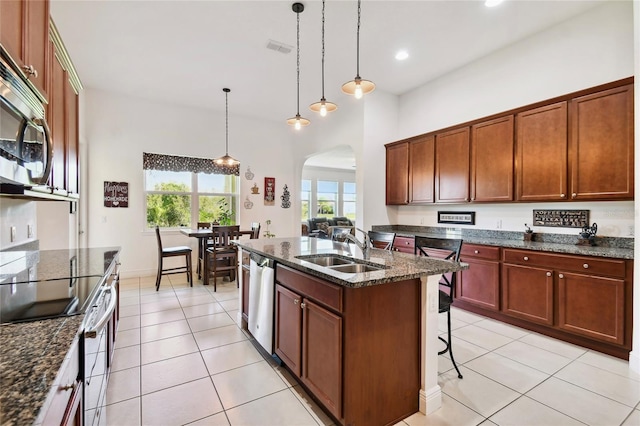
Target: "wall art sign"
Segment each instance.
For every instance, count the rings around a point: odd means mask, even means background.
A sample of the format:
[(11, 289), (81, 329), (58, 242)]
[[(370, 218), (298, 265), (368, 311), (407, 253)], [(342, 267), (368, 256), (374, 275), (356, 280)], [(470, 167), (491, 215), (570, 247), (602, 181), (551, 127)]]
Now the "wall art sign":
[(270, 206), (275, 205), (275, 178), (271, 177), (264, 177), (264, 204)]
[(589, 225), (589, 210), (533, 210), (533, 226), (557, 227), (576, 228), (581, 228)]
[(475, 225), (475, 212), (458, 212), (454, 211), (448, 212), (444, 212), (438, 211), (438, 223), (458, 224)]
[(104, 181), (104, 207), (120, 207), (127, 208), (129, 200), (128, 193), (128, 182), (118, 182)]
[(245, 173), (245, 178), (248, 180), (253, 180), (254, 176), (255, 176), (253, 172), (251, 171), (250, 167), (248, 167), (246, 172)]
[(291, 207), (290, 194), (289, 189), (288, 191), (288, 187), (285, 183), (283, 190), (283, 195), (280, 197), (282, 202), (281, 207), (286, 209)]

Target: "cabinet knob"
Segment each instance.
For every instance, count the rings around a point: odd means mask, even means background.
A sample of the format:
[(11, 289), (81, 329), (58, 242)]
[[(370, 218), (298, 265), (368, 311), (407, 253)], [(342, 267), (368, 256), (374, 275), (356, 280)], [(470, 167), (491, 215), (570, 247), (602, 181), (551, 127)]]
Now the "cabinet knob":
[(524, 259), (526, 261), (530, 260), (529, 259), (529, 257), (528, 256), (524, 256), (523, 260)]
[(564, 198), (562, 199), (566, 198), (566, 194), (562, 193), (561, 195), (560, 193), (560, 198)]
[(406, 245), (410, 245), (410, 242), (406, 241), (408, 242), (405, 242)]
[(560, 274), (558, 275), (560, 279), (563, 279), (564, 277), (564, 275), (562, 274)]
[(585, 263), (584, 265), (583, 263), (583, 268), (588, 269), (589, 268), (589, 264)]
[(294, 299), (294, 303), (296, 306), (299, 302), (299, 299)]
[(306, 304), (305, 303), (301, 303), (300, 307), (302, 308), (300, 309), (304, 309), (306, 306)]
[(546, 276), (549, 277), (553, 276), (552, 275), (552, 273), (550, 272), (546, 272)]
[(35, 78), (38, 78), (38, 74), (37, 70), (33, 67), (33, 65), (26, 65), (22, 67), (23, 70), (27, 75), (32, 76)]
[(572, 197), (573, 199), (577, 198), (577, 193), (572, 193)]
[(479, 254), (479, 250), (474, 250), (475, 255), (476, 254)]
[(473, 197), (472, 196), (471, 201), (475, 201), (475, 197)]

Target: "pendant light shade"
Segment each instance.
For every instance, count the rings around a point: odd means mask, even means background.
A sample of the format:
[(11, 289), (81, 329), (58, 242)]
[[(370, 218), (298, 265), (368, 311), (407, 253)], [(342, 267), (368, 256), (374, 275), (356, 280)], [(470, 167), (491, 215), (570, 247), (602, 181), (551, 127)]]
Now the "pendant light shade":
[(372, 81), (362, 79), (359, 74), (359, 41), (360, 27), (361, 5), (361, 0), (358, 0), (357, 21), (357, 45), (356, 43), (357, 50), (356, 55), (357, 67), (356, 76), (353, 80), (346, 83), (342, 86), (342, 92), (353, 95), (359, 100), (363, 95), (373, 91), (375, 89), (375, 85)]
[(293, 3), (292, 10), (296, 13), (297, 17), (297, 112), (295, 116), (287, 120), (287, 124), (294, 126), (296, 130), (299, 130), (302, 126), (306, 126), (310, 124), (309, 120), (300, 116), (299, 108), (300, 98), (300, 15), (304, 10), (304, 5), (301, 3)]
[(322, 96), (319, 102), (314, 103), (310, 105), (310, 109), (315, 112), (319, 112), (321, 116), (325, 117), (328, 112), (336, 111), (337, 105), (331, 102), (327, 102), (325, 98), (324, 87), (325, 77), (324, 79), (325, 45), (325, 0), (323, 0), (322, 3), (322, 66)]
[(214, 160), (216, 164), (220, 165), (231, 166), (239, 165), (239, 161), (235, 159), (228, 154), (228, 94), (231, 90), (227, 88), (222, 88), (225, 93), (226, 120), (225, 121), (226, 130), (225, 149), (225, 156), (221, 157)]

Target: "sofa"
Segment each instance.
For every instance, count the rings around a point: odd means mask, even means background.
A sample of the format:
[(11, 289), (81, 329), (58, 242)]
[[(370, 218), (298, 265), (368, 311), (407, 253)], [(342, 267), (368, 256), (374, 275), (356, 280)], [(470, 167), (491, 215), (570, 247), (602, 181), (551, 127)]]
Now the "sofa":
[(346, 217), (334, 217), (332, 218), (321, 217), (317, 218), (313, 218), (309, 219), (307, 226), (308, 230), (308, 234), (310, 237), (325, 238), (329, 238), (331, 233), (331, 227), (335, 226), (348, 227), (354, 227), (354, 223)]

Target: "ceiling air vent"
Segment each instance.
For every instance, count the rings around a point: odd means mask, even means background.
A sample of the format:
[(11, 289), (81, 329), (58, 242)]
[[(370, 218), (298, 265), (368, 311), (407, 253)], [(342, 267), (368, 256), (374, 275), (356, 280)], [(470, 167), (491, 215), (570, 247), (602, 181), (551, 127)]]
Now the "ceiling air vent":
[(268, 49), (276, 51), (281, 53), (286, 54), (290, 53), (293, 48), (294, 47), (277, 41), (271, 40), (269, 40), (267, 46)]

